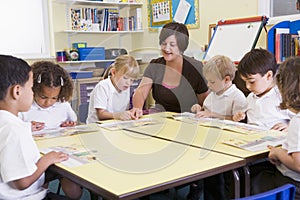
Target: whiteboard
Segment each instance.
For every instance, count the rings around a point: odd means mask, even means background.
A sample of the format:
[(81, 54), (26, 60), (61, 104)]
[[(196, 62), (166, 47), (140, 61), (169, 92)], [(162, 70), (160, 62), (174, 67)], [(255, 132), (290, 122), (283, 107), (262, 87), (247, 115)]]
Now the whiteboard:
[(0, 6), (1, 10), (0, 15), (0, 20), (1, 24), (0, 29), (1, 33), (0, 42), (0, 54), (13, 55), (24, 59), (29, 58), (39, 58), (50, 57), (50, 49), (49, 28), (47, 6), (47, 1), (41, 0), (7, 0), (5, 1), (0, 1)]
[(265, 22), (263, 20), (257, 21), (252, 22), (251, 20), (247, 20), (243, 19), (244, 20), (236, 20), (232, 23), (227, 23), (225, 22), (219, 23), (216, 27), (209, 45), (206, 52), (204, 56), (204, 60), (208, 60), (216, 55), (223, 55), (229, 57), (232, 61), (236, 62), (240, 61), (245, 54), (255, 47), (257, 41), (261, 31)]

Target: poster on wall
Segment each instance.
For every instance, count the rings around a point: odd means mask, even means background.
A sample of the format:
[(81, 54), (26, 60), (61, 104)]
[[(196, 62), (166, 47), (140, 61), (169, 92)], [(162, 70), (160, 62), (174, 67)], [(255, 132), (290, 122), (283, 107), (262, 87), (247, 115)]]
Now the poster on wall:
[(192, 0), (148, 0), (148, 19), (149, 29), (153, 31), (154, 29), (154, 31), (163, 26), (163, 25), (173, 21), (186, 24), (188, 28), (199, 28), (199, 10), (198, 1)]

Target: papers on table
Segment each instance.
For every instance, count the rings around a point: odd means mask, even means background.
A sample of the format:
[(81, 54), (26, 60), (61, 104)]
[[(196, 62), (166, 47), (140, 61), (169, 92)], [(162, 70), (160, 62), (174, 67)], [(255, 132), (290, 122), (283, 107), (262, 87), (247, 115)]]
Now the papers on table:
[(64, 161), (60, 163), (68, 167), (74, 167), (89, 163), (97, 160), (96, 156), (95, 156), (97, 152), (96, 150), (92, 150), (88, 149), (83, 146), (74, 144), (75, 145), (65, 146), (55, 146), (43, 149), (39, 149), (42, 154), (45, 154), (52, 151), (60, 151), (65, 153), (69, 155), (69, 159), (65, 161)]
[[(149, 125), (159, 124), (160, 122), (157, 120), (150, 118), (144, 118), (136, 120), (122, 121), (116, 121), (100, 124), (99, 125), (100, 127), (105, 128), (109, 130), (118, 130), (135, 127)], [(103, 122), (98, 122), (101, 123)]]
[(79, 125), (81, 126), (67, 127), (61, 127), (53, 129), (45, 129), (38, 131), (31, 132), (35, 140), (38, 140), (51, 138), (55, 137), (68, 136), (76, 134), (91, 132), (97, 131), (98, 130), (97, 127), (94, 127), (86, 125)]
[[(240, 134), (249, 135), (248, 140), (244, 139), (240, 139), (238, 135), (222, 142), (224, 144), (240, 148), (251, 151), (258, 151), (267, 149), (267, 145), (278, 146), (282, 144), (286, 137), (286, 133), (284, 132), (274, 130), (270, 130), (264, 127), (257, 126), (244, 123), (236, 122), (228, 120), (223, 120), (212, 118), (199, 118), (195, 117), (195, 114), (187, 112), (183, 112), (185, 113), (176, 114), (171, 117), (176, 120), (183, 121), (189, 123), (197, 123), (202, 126), (218, 128), (238, 133)], [(250, 137), (255, 135), (258, 137)]]

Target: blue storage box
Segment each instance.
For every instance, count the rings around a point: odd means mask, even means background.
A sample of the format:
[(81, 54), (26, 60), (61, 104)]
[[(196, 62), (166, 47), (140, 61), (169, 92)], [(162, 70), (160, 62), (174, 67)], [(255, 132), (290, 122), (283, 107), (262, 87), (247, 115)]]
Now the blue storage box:
[(105, 51), (104, 47), (89, 47), (85, 48), (80, 48), (78, 49), (79, 55), (79, 60), (83, 61), (84, 60), (105, 60)]
[(92, 78), (93, 76), (93, 71), (73, 71), (69, 73), (72, 78), (73, 79), (88, 78)]

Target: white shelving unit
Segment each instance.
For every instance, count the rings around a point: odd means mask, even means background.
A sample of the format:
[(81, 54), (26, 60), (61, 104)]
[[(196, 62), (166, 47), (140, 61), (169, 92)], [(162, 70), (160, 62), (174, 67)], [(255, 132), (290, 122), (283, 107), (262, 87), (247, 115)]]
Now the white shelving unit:
[[(106, 49), (113, 48), (125, 48), (129, 53), (131, 46), (130, 41), (132, 41), (131, 34), (143, 33), (143, 29), (141, 30), (127, 31), (105, 31), (75, 30), (71, 30), (71, 25), (70, 8), (80, 8), (84, 7), (95, 8), (118, 8), (120, 11), (120, 15), (127, 17), (129, 16), (130, 9), (141, 8), (144, 4), (140, 2), (109, 2), (85, 0), (53, 0), (54, 3), (64, 5), (65, 7), (65, 19), (66, 25), (65, 30), (61, 30), (61, 33), (57, 32), (55, 33), (61, 35), (66, 34), (67, 46), (64, 48), (72, 48), (72, 43), (81, 42), (87, 42), (88, 47), (93, 47), (100, 46)], [(87, 61), (75, 61), (59, 62), (62, 64), (70, 64), (89, 63), (93, 63), (97, 62), (106, 63), (114, 61), (112, 60), (89, 60)], [(54, 49), (57, 51), (62, 50), (61, 48), (59, 49)], [(97, 40), (100, 42), (93, 44)], [(79, 38), (85, 38), (83, 39), (77, 39)]]

